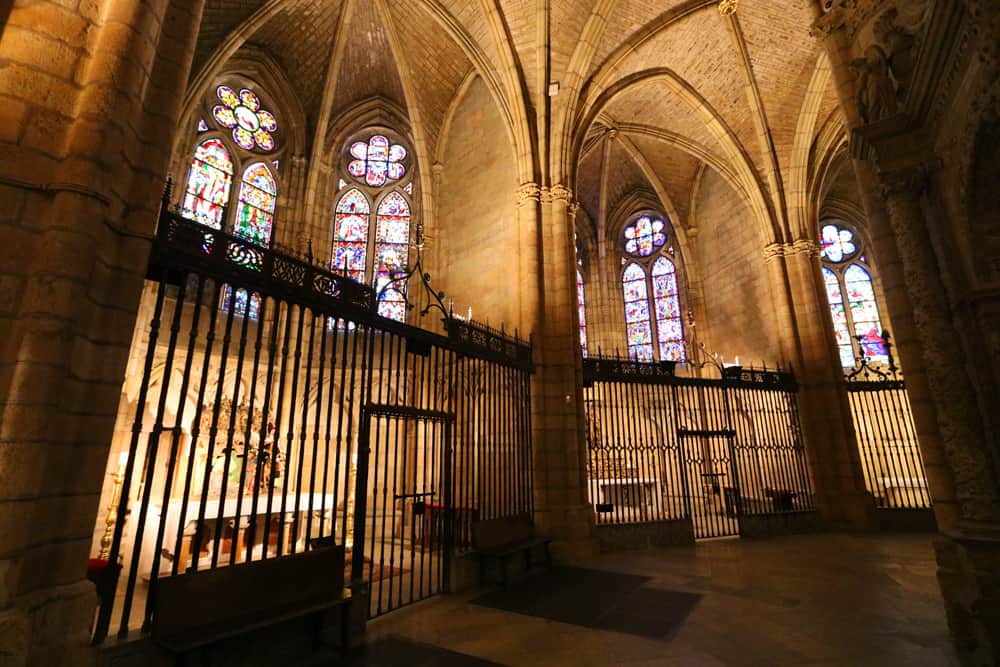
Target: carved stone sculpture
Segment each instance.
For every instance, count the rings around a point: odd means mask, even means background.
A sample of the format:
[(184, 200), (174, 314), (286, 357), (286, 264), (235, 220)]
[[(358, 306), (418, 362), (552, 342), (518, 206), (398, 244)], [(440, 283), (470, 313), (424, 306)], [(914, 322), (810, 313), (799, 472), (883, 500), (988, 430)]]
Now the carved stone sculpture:
[(895, 87), (891, 78), (887, 54), (880, 46), (873, 44), (865, 48), (864, 57), (852, 61), (851, 66), (858, 79), (858, 89), (857, 100), (859, 113), (863, 121), (867, 124), (895, 115), (898, 109)]

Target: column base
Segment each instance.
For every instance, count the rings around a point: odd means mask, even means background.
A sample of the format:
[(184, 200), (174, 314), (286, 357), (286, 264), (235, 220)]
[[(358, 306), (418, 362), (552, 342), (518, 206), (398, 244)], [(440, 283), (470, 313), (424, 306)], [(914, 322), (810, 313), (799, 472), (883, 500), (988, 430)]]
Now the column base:
[(1000, 526), (966, 527), (960, 532), (941, 536), (934, 542), (938, 566), (938, 579), (952, 636), (962, 664), (968, 667), (983, 667), (1000, 664)]
[(551, 550), (554, 559), (565, 562), (573, 562), (595, 556), (600, 553), (599, 541), (595, 534), (594, 528), (595, 524), (593, 508), (589, 505), (580, 505), (552, 507), (536, 509), (534, 516), (538, 533), (552, 538)]

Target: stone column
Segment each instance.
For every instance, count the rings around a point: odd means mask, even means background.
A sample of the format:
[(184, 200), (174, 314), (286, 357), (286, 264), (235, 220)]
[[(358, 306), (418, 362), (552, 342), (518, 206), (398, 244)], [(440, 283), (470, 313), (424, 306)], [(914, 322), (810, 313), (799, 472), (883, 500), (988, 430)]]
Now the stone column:
[(0, 147), (7, 159), (0, 162), (0, 229), (9, 250), (0, 254), (0, 280), (5, 288), (0, 310), (5, 323), (0, 329), (0, 663), (7, 667), (92, 664), (95, 655), (88, 645), (95, 606), (94, 587), (85, 577), (98, 504), (147, 257), (167, 165), (170, 131), (175, 127), (203, 7), (201, 0), (110, 0), (103, 3), (20, 5), (12, 11), (0, 39), (0, 59), (6, 64), (0, 85), (11, 99), (4, 107)]
[(920, 201), (930, 183), (925, 168), (915, 167), (882, 174), (882, 193), (899, 249), (906, 286), (914, 305), (913, 322), (924, 348), (928, 382), (942, 434), (942, 445), (954, 479), (960, 516), (957, 524), (942, 531), (944, 536), (935, 543), (939, 568), (938, 574), (950, 626), (964, 662), (969, 665), (996, 664), (1000, 659), (1000, 486), (997, 481), (988, 443), (972, 382), (966, 371), (967, 358), (958, 337)]
[(533, 395), (536, 518), (542, 531), (553, 536), (556, 556), (570, 559), (596, 553), (597, 543), (592, 537), (594, 518), (587, 496), (581, 361), (576, 303), (574, 229), (575, 204), (568, 189), (558, 186), (539, 189), (539, 201), (542, 261), (538, 273), (538, 318), (535, 342), (536, 371)]
[(870, 529), (874, 520), (874, 506), (865, 489), (856, 437), (839, 361), (832, 344), (833, 334), (818, 260), (819, 246), (813, 239), (801, 239), (789, 244), (772, 244), (765, 249), (770, 283), (780, 292), (776, 296), (776, 318), (784, 352), (792, 363), (800, 386), (799, 401), (807, 455), (816, 488), (818, 509), (829, 527), (844, 529)]

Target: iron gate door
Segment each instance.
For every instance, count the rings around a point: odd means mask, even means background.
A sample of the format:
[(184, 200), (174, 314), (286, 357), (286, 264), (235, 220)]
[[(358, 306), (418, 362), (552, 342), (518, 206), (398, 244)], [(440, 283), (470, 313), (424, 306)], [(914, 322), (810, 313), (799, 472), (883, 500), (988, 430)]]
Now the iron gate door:
[(741, 496), (735, 463), (734, 442), (736, 434), (731, 425), (726, 388), (720, 384), (684, 384), (673, 387), (678, 422), (677, 433), (687, 486), (687, 496), (695, 537), (699, 539), (740, 535), (739, 516), (741, 509)]
[(452, 463), (452, 434), (455, 417), (452, 413), (399, 406), (369, 405), (364, 410), (356, 487), (351, 568), (351, 581), (368, 583), (370, 593), (369, 618), (374, 617), (447, 590), (453, 534)]

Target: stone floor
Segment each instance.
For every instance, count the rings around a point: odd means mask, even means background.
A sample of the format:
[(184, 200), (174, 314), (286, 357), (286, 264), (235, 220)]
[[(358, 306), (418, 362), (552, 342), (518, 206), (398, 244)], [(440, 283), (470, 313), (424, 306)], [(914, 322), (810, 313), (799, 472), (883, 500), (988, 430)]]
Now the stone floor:
[[(937, 587), (930, 535), (813, 535), (754, 541), (736, 540), (701, 542), (698, 546), (609, 554), (576, 565), (582, 568), (635, 576), (617, 576), (625, 592), (598, 587), (595, 594), (608, 600), (602, 619), (584, 610), (574, 615), (574, 597), (594, 582), (573, 586), (570, 578), (562, 592), (554, 584), (543, 598), (525, 602), (524, 596), (545, 583), (527, 578), (512, 587), (511, 600), (496, 592), (444, 596), (390, 614), (368, 624), (367, 650), (351, 663), (357, 667), (382, 667), (391, 665), (456, 667), (502, 665), (620, 665), (818, 667), (958, 666), (951, 647)], [(662, 599), (674, 599), (688, 606), (672, 615), (663, 615)], [(506, 609), (524, 607), (526, 614), (496, 609), (497, 602)], [(651, 625), (635, 624), (644, 615), (655, 618)], [(571, 604), (547, 597), (565, 595)], [(551, 620), (552, 616), (570, 619), (566, 622)]]

